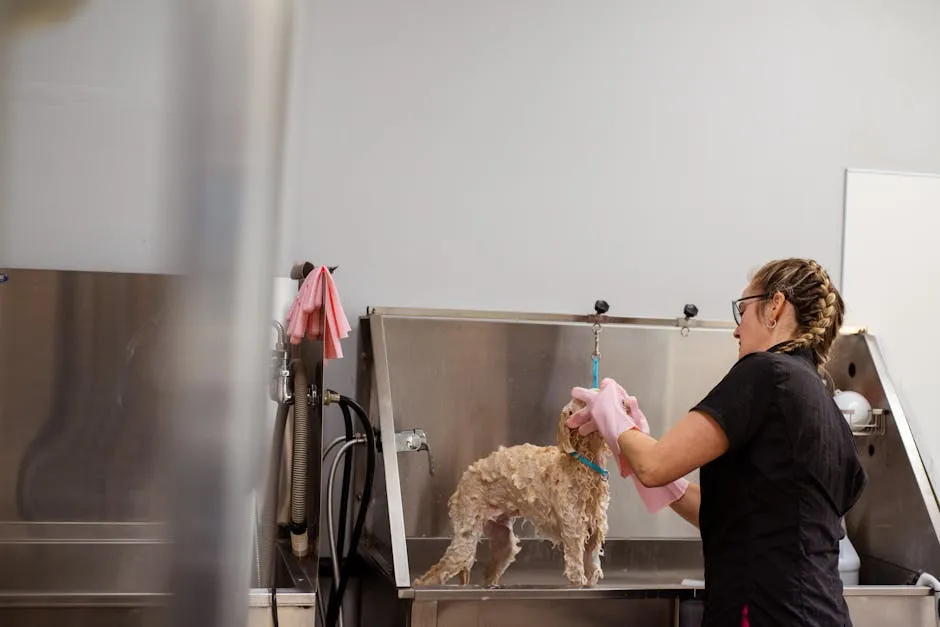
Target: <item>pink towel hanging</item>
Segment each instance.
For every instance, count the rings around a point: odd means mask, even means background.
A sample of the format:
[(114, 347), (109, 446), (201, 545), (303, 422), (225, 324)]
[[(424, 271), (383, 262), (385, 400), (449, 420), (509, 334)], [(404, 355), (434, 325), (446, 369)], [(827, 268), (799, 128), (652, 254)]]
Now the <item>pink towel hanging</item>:
[(351, 328), (342, 307), (332, 275), (325, 266), (319, 266), (306, 277), (297, 294), (287, 316), (287, 333), (292, 344), (299, 344), (305, 336), (315, 340), (322, 340), (324, 344), (324, 355), (326, 359), (337, 359), (343, 357), (340, 340), (346, 338)]

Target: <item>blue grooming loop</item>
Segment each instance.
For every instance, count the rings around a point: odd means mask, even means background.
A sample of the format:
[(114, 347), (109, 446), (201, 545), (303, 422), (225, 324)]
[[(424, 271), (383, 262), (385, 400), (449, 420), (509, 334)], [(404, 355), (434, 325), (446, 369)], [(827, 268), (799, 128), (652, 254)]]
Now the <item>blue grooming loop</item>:
[(599, 474), (606, 480), (609, 476), (609, 471), (606, 470), (577, 452), (572, 452), (570, 455), (586, 466)]
[[(599, 388), (599, 363), (600, 359), (599, 338), (601, 330), (601, 326), (599, 321), (595, 320), (592, 328), (593, 332), (593, 345), (594, 349), (592, 355), (592, 386), (595, 390)], [(599, 318), (609, 311), (609, 306), (607, 302), (602, 300), (597, 300), (594, 305), (596, 318)]]
[[(601, 326), (599, 322), (595, 322), (592, 328), (593, 334), (594, 349), (592, 355), (592, 387), (599, 390), (599, 363), (600, 359), (599, 340), (599, 335), (601, 330)], [(586, 466), (599, 474), (607, 481), (609, 475), (608, 471), (577, 452), (572, 452), (570, 455)], [(597, 300), (594, 307), (597, 317), (601, 316), (607, 312), (609, 308), (608, 304), (602, 300)]]

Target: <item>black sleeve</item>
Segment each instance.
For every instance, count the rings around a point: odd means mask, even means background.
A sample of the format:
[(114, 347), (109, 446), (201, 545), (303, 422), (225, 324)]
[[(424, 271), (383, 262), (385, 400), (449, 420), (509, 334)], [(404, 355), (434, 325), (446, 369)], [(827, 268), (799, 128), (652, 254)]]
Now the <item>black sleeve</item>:
[(727, 374), (692, 411), (697, 411), (708, 415), (721, 427), (729, 441), (730, 451), (745, 445), (760, 427), (768, 409), (774, 401), (774, 395), (777, 385), (776, 367), (768, 353), (752, 353), (740, 359)]
[(855, 471), (847, 477), (847, 483), (844, 500), (840, 505), (839, 515), (844, 517), (853, 506), (857, 503), (868, 483), (868, 475), (860, 464), (855, 467)]
[[(837, 492), (838, 498), (834, 500), (840, 516), (844, 516), (857, 503), (868, 484), (868, 475), (865, 470), (860, 459), (850, 430), (843, 420), (839, 425), (843, 431), (843, 449), (845, 453), (842, 457), (838, 467), (843, 471), (844, 483), (841, 487), (841, 492)], [(842, 418), (841, 411), (838, 418)]]

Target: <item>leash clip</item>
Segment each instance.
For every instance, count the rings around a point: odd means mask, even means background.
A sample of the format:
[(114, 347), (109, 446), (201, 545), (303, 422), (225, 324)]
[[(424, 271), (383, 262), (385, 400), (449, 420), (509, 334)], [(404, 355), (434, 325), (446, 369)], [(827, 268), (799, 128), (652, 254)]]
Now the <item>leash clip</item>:
[(595, 323), (592, 328), (593, 332), (593, 347), (594, 345), (592, 356), (599, 359), (601, 355), (599, 347), (600, 334), (602, 330), (600, 323)]

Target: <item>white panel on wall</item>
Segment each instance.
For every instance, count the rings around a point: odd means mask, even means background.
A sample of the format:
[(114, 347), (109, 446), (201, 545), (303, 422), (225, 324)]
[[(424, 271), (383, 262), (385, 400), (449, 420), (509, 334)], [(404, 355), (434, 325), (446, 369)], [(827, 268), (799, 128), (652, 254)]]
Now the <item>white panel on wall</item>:
[(846, 325), (866, 327), (877, 339), (933, 486), (940, 485), (940, 426), (935, 388), (940, 377), (940, 365), (935, 357), (940, 345), (935, 329), (940, 308), (940, 249), (937, 245), (937, 236), (940, 231), (940, 175), (848, 171), (846, 187), (842, 293), (846, 302)]

